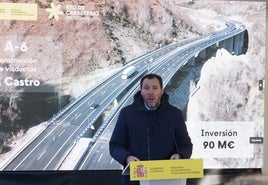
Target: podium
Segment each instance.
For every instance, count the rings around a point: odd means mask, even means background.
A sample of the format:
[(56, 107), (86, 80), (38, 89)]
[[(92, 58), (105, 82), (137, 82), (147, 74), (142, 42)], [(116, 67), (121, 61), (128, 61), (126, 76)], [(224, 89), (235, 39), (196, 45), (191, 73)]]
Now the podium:
[(186, 185), (186, 179), (191, 178), (202, 178), (204, 174), (203, 173), (203, 159), (180, 159), (178, 160), (160, 160), (144, 161), (140, 161), (130, 162), (129, 167), (128, 166), (123, 170), (122, 174), (125, 175), (130, 174), (130, 181), (135, 181), (139, 180), (141, 185)]

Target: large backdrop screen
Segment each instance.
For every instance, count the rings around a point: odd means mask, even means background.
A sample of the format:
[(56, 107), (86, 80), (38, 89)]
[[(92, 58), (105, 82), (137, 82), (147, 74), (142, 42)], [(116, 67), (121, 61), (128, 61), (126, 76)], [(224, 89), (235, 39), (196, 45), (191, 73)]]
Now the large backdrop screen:
[(134, 0), (130, 1), (110, 0), (60, 0), (47, 1), (43, 0), (0, 1), (0, 4), (0, 127), (0, 170), (5, 171), (119, 169), (123, 168), (109, 154), (108, 143), (120, 110), (124, 106), (132, 102), (133, 93), (137, 92), (140, 77), (149, 71), (159, 74), (164, 78), (165, 90), (170, 95), (170, 103), (183, 111), (188, 130), (194, 146), (192, 158), (203, 158), (205, 169), (261, 168), (263, 159), (264, 93), (265, 59), (265, 44), (266, 2), (256, 1), (166, 0)]

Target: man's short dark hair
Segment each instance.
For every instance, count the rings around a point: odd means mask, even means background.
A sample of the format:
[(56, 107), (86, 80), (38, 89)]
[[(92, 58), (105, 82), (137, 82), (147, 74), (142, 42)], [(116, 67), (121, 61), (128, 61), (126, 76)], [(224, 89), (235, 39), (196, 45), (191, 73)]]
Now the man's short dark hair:
[(157, 78), (159, 82), (161, 89), (163, 88), (163, 81), (161, 76), (153, 73), (149, 73), (151, 74), (147, 74), (141, 78), (140, 83), (140, 88), (142, 88), (143, 82), (145, 79), (150, 79)]

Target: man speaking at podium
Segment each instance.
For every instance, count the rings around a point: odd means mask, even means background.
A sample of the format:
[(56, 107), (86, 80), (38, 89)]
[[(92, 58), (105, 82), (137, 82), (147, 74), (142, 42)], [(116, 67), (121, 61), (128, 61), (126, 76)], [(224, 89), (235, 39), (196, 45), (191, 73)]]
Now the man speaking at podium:
[[(109, 148), (111, 156), (117, 161), (125, 167), (129, 162), (134, 161), (145, 160), (188, 159), (191, 155), (193, 146), (186, 127), (181, 111), (177, 108), (171, 105), (168, 101), (168, 94), (164, 93), (162, 78), (156, 74), (148, 74), (140, 79), (140, 86), (141, 90), (135, 94), (133, 103), (123, 108), (120, 113), (115, 127), (109, 143)], [(139, 185), (139, 182), (135, 181), (130, 181), (129, 176), (123, 176), (122, 185)]]

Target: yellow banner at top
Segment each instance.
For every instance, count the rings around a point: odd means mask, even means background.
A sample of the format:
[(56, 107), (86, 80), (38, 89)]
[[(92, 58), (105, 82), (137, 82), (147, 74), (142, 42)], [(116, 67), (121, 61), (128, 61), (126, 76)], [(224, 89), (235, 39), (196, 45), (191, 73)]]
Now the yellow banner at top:
[(0, 3), (0, 20), (37, 20), (37, 4), (25, 3)]
[(191, 178), (202, 178), (203, 176), (203, 160), (201, 159), (182, 159), (180, 160), (162, 160), (144, 161), (140, 161), (130, 162), (130, 179), (131, 181), (138, 180), (157, 180), (170, 179)]

